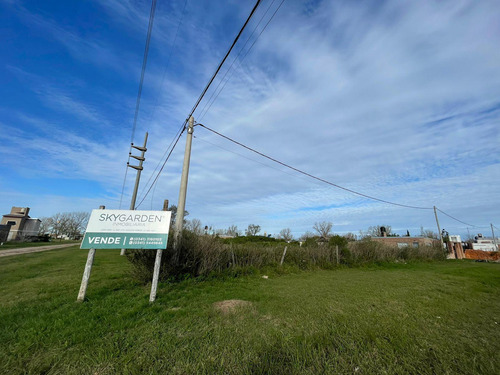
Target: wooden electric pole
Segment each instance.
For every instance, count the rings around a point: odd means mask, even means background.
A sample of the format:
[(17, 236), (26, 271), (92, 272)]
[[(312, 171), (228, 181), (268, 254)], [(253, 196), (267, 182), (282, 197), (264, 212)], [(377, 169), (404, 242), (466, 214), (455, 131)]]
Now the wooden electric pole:
[(179, 258), (180, 245), (182, 237), (183, 224), (186, 201), (188, 179), (192, 141), (194, 125), (194, 119), (191, 115), (188, 122), (186, 144), (184, 158), (178, 202), (174, 232), (174, 263), (177, 263)]
[[(141, 151), (141, 156), (132, 155), (131, 151), (130, 154), (129, 152), (130, 157), (135, 159), (139, 161), (139, 165), (137, 166), (127, 163), (127, 167), (133, 168), (133, 169), (137, 170), (136, 179), (134, 189), (131, 200), (130, 210), (135, 210), (135, 207), (138, 189), (140, 181), (141, 172), (143, 169), (143, 163), (145, 159), (144, 155), (147, 150), (146, 146), (148, 137), (148, 132), (146, 132), (143, 146), (136, 146), (132, 144), (131, 147)], [(121, 249), (120, 255), (125, 255), (125, 249)]]
[(495, 247), (495, 251), (499, 251), (498, 250), (497, 244), (494, 231), (494, 227), (492, 223), (490, 223), (492, 234), (493, 243)]
[(443, 247), (444, 249), (444, 243), (443, 239), (439, 222), (437, 214), (437, 210), (435, 205), (434, 208), (434, 212), (437, 225), (438, 229), (438, 233), (440, 240), (442, 249)]

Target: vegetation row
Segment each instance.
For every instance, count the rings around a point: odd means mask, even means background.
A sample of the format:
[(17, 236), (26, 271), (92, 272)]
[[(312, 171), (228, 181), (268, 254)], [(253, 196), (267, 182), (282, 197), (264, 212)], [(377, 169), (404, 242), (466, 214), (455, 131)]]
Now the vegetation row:
[[(264, 270), (282, 273), (287, 271), (311, 269), (331, 269), (337, 267), (352, 267), (369, 264), (419, 260), (425, 261), (446, 259), (445, 251), (439, 246), (427, 246), (398, 248), (385, 245), (368, 239), (350, 242), (344, 237), (334, 235), (327, 242), (319, 243), (314, 239), (309, 239), (302, 244), (258, 236), (249, 236), (223, 239), (216, 236), (200, 235), (184, 230), (181, 245), (177, 254), (173, 249), (172, 236), (169, 236), (169, 244), (162, 256), (162, 266), (160, 272), (160, 280), (179, 280), (190, 278), (235, 277), (242, 275), (256, 273)], [(155, 251), (147, 250), (128, 250), (127, 257), (132, 264), (135, 278), (145, 283), (151, 280), (156, 256)]]

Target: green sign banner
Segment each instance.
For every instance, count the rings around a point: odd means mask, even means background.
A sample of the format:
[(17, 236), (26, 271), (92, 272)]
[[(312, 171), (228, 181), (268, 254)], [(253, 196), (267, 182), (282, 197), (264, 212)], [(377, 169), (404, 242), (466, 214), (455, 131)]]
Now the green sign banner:
[(168, 234), (154, 234), (132, 233), (86, 233), (81, 245), (81, 249), (89, 249), (93, 248), (102, 249), (166, 249), (168, 238)]

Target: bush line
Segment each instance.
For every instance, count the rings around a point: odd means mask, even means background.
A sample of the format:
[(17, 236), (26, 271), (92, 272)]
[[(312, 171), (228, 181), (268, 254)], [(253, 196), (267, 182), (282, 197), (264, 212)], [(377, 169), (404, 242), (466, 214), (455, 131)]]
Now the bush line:
[[(282, 273), (292, 270), (331, 269), (342, 266), (353, 267), (372, 264), (378, 264), (405, 261), (429, 261), (446, 259), (446, 252), (438, 246), (427, 246), (398, 248), (384, 245), (378, 242), (367, 240), (349, 242), (342, 236), (333, 236), (327, 243), (319, 244), (315, 241), (307, 241), (302, 247), (296, 242), (288, 243), (279, 240), (262, 238), (258, 241), (250, 237), (237, 237), (233, 239), (223, 239), (211, 236), (200, 236), (184, 230), (178, 263), (174, 264), (171, 236), (167, 248), (163, 253), (160, 274), (160, 281), (176, 281), (191, 278), (207, 278), (234, 277), (257, 273), (264, 270)], [(127, 250), (127, 259), (132, 263), (132, 272), (135, 279), (145, 284), (151, 281), (154, 267), (156, 252), (151, 250)], [(287, 250), (283, 265), (279, 265), (286, 245)], [(338, 246), (338, 260), (336, 246)]]

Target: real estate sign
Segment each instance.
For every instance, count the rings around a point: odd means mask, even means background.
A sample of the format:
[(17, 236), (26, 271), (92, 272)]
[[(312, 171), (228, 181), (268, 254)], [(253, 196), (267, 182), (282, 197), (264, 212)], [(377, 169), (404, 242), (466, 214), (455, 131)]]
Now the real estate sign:
[(149, 211), (127, 210), (107, 210), (97, 209), (92, 211), (84, 238), (81, 245), (81, 249), (165, 249), (167, 245), (169, 227), (171, 215), (171, 211)]

